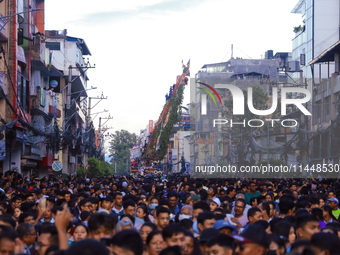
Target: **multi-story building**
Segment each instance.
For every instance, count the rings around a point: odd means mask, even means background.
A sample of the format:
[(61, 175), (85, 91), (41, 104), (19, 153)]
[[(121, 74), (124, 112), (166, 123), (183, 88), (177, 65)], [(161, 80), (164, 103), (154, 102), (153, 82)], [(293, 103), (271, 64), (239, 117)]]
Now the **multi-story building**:
[[(206, 107), (209, 114), (201, 115), (201, 101), (203, 90), (191, 91), (191, 96), (196, 95), (191, 100), (192, 103), (190, 107), (191, 116), (195, 123), (195, 129), (190, 141), (191, 157), (190, 161), (192, 166), (203, 165), (212, 165), (229, 163), (236, 165), (255, 164), (262, 160), (269, 158), (283, 159), (282, 150), (273, 150), (267, 153), (269, 147), (278, 147), (289, 140), (298, 129), (287, 129), (269, 130), (269, 140), (267, 130), (262, 129), (261, 132), (254, 130), (245, 134), (244, 135), (242, 130), (237, 134), (226, 125), (213, 128), (213, 119), (225, 118), (222, 113), (227, 110), (217, 105), (208, 97)], [(226, 62), (222, 63), (204, 65), (195, 77), (196, 86), (191, 88), (195, 90), (195, 87), (202, 87), (201, 83), (206, 83), (217, 90), (223, 102), (231, 95), (226, 89), (216, 89), (215, 85), (218, 84), (231, 84), (236, 86), (241, 89), (245, 90), (252, 85), (259, 86), (269, 97), (267, 103), (269, 109), (272, 103), (272, 88), (287, 85), (287, 75), (283, 72), (284, 68), (291, 61), (291, 53), (279, 52), (274, 55), (271, 51), (265, 54), (268, 59), (247, 59), (233, 58)], [(288, 152), (289, 155), (284, 157), (287, 163), (297, 162), (297, 157), (295, 152), (296, 146), (292, 146), (294, 150)], [(248, 135), (251, 139), (246, 138)]]
[(311, 141), (308, 157), (311, 164), (322, 163), (330, 163), (339, 162), (339, 158), (337, 146), (338, 142), (335, 131), (336, 123), (336, 118), (338, 114), (337, 105), (339, 98), (340, 85), (339, 68), (339, 52), (338, 48), (339, 40), (340, 14), (339, 1), (335, 0), (324, 1), (320, 0), (309, 1), (303, 0), (299, 0), (292, 12), (301, 14), (302, 18), (302, 24), (301, 29), (296, 29), (296, 36), (293, 40), (293, 60), (300, 61), (300, 68), (303, 72), (303, 77), (305, 82), (312, 94), (312, 100), (310, 104), (310, 108), (312, 115), (309, 121), (308, 129), (311, 131), (308, 137)]
[(63, 100), (62, 105), (66, 106), (64, 110), (65, 115), (63, 120), (62, 129), (64, 133), (63, 141), (62, 170), (63, 173), (75, 173), (78, 164), (87, 165), (85, 154), (86, 150), (83, 142), (86, 137), (85, 129), (91, 124), (86, 122), (87, 110), (87, 83), (88, 79), (87, 72), (88, 64), (84, 57), (91, 54), (88, 47), (83, 39), (69, 36), (67, 34), (67, 29), (61, 31), (53, 30), (45, 31), (46, 41), (46, 46), (50, 51), (51, 64), (64, 75), (60, 77), (55, 77), (56, 81), (63, 85), (59, 89)]

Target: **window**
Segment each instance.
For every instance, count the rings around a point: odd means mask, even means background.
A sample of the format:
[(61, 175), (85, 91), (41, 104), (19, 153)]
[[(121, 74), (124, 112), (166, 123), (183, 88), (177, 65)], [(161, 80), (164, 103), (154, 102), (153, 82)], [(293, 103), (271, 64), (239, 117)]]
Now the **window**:
[(46, 42), (46, 47), (47, 47), (51, 50), (58, 50), (59, 52), (60, 48), (60, 42)]

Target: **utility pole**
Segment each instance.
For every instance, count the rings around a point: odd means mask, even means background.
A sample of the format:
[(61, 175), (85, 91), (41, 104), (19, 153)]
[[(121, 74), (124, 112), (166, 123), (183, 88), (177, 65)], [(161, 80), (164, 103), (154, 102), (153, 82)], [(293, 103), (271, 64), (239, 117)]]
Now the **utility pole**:
[(233, 59), (233, 43), (231, 46), (231, 59)]
[(67, 103), (66, 111), (66, 115), (65, 113), (66, 118), (67, 118), (69, 114), (69, 110), (71, 106), (71, 92), (72, 76), (72, 67), (70, 64), (69, 69), (69, 74), (68, 79), (67, 92), (66, 96), (67, 100), (66, 105)]

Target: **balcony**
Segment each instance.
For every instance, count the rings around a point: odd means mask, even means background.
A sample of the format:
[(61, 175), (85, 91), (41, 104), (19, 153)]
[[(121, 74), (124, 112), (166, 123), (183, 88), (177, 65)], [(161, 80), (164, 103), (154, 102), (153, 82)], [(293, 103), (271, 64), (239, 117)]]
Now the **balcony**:
[(5, 21), (6, 23), (5, 19), (2, 18), (3, 15), (0, 14), (0, 27), (4, 27), (3, 28), (0, 32), (0, 42), (6, 42), (8, 41), (7, 32), (7, 26), (5, 26)]

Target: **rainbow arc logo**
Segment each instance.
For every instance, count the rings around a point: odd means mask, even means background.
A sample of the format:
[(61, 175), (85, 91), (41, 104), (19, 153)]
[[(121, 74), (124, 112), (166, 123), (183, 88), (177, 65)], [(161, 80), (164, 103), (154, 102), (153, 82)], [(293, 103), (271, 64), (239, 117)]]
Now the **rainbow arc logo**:
[[(216, 95), (222, 107), (222, 102), (220, 97), (216, 90), (211, 86), (207, 84), (199, 82), (198, 83), (200, 84), (207, 87), (208, 88)], [(217, 105), (216, 101), (214, 97), (210, 91), (204, 88), (199, 87), (197, 88), (207, 93), (213, 100), (216, 106), (217, 106)]]

